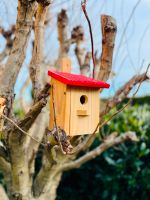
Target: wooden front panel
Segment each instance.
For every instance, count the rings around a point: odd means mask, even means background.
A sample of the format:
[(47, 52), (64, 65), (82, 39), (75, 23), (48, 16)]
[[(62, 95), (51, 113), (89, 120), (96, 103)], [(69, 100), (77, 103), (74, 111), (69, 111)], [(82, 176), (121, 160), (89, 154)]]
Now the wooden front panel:
[[(91, 134), (95, 128), (99, 120), (99, 90), (91, 89), (85, 89), (80, 87), (76, 88), (75, 87), (71, 87), (71, 104), (70, 123), (70, 135), (72, 136), (76, 135)], [(85, 97), (85, 102), (83, 101), (81, 101), (81, 96)]]

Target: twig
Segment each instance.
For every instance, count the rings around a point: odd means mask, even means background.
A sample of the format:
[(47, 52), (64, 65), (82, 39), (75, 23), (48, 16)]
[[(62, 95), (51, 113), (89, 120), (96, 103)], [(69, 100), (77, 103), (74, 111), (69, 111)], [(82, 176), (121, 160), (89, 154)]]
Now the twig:
[(100, 113), (100, 118), (104, 116), (106, 114), (114, 107), (121, 102), (122, 102), (122, 101), (129, 93), (133, 87), (134, 86), (139, 83), (140, 83), (141, 79), (143, 81), (149, 79), (149, 78), (145, 73), (143, 74), (142, 74), (138, 76), (136, 76), (132, 78), (122, 87), (117, 91), (112, 99), (107, 100)]
[(81, 6), (84, 14), (88, 23), (90, 34), (91, 43), (92, 53), (93, 68), (93, 72), (92, 76), (94, 79), (95, 69), (95, 62), (94, 47), (93, 37), (91, 23), (86, 10), (86, 0), (82, 1), (81, 2)]
[(33, 140), (38, 143), (39, 143), (44, 146), (45, 146), (45, 144), (39, 141), (33, 137), (28, 133), (25, 131), (15, 123), (15, 122), (5, 115), (1, 113), (0, 115), (10, 122), (11, 123), (19, 130), (23, 133), (28, 136)]

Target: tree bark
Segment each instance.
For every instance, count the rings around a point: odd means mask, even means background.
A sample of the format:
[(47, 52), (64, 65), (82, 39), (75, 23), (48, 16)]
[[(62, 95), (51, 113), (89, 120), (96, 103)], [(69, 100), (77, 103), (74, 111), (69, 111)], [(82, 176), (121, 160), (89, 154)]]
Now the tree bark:
[[(0, 86), (1, 84), (0, 91), (0, 95), (6, 95), (7, 97), (7, 94), (13, 92), (14, 86), (20, 69), (22, 65), (25, 58), (26, 50), (32, 26), (32, 18), (34, 14), (35, 10), (35, 2), (33, 3), (28, 2), (30, 1), (24, 2), (20, 0), (18, 2), (18, 12), (16, 26), (15, 38), (13, 44), (13, 46), (9, 57), (4, 69), (3, 74), (4, 75), (0, 76)], [(11, 71), (10, 69), (11, 66)]]
[(55, 200), (57, 196), (57, 189), (59, 185), (62, 175), (62, 173), (60, 173), (56, 174), (54, 177), (52, 173), (52, 178), (49, 179), (49, 183), (47, 185), (48, 190), (47, 191), (45, 194), (41, 195), (40, 199), (38, 200)]
[[(113, 17), (105, 15), (103, 15), (101, 16), (102, 36), (102, 50), (100, 62), (100, 69), (98, 74), (95, 74), (95, 78), (103, 81), (107, 81), (107, 79), (108, 79), (112, 69), (112, 62), (113, 52), (115, 41), (116, 34), (117, 28), (115, 19)], [(97, 71), (96, 69), (95, 71)]]
[(34, 101), (36, 101), (40, 91), (41, 91), (43, 87), (43, 83), (44, 69), (42, 69), (43, 56), (44, 38), (44, 24), (46, 17), (48, 7), (47, 6), (43, 6), (40, 2), (38, 5), (34, 27), (35, 38), (34, 41), (33, 53), (31, 62), (30, 67), (30, 77), (32, 81), (32, 82)]

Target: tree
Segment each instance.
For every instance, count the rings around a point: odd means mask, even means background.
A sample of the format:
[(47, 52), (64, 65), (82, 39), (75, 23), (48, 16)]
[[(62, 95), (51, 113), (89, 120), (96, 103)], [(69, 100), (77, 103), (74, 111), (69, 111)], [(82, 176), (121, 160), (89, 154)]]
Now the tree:
[[(42, 142), (48, 126), (48, 118), (47, 99), (49, 92), (50, 85), (46, 83), (45, 73), (47, 65), (44, 60), (44, 28), (47, 24), (47, 12), (52, 0), (27, 0), (18, 0), (17, 20), (15, 25), (12, 26), (9, 31), (5, 31), (2, 26), (0, 30), (2, 36), (6, 39), (6, 46), (4, 50), (0, 55), (1, 66), (0, 71), (0, 129), (2, 140), (0, 148), (0, 169), (3, 173), (8, 197), (15, 200), (25, 200), (36, 199), (43, 200), (50, 199), (52, 200), (56, 198), (56, 191), (64, 171), (79, 167), (86, 162), (94, 158), (112, 146), (117, 145), (127, 140), (138, 141), (134, 132), (129, 132), (119, 135), (116, 133), (112, 133), (101, 141), (101, 144), (91, 151), (87, 151), (88, 147), (92, 144), (96, 136), (95, 131), (92, 136), (78, 137), (72, 138), (70, 142), (74, 147), (72, 151), (65, 155), (58, 143), (57, 148), (49, 148), (47, 144)], [(58, 33), (58, 37), (60, 48), (58, 58), (54, 66), (59, 70), (61, 58), (67, 57), (71, 44), (76, 44), (75, 52), (80, 68), (80, 73), (86, 76), (89, 72), (91, 57), (91, 52), (84, 53), (82, 46), (84, 39), (84, 33), (81, 26), (75, 27), (72, 32), (70, 39), (67, 33), (68, 31), (68, 17), (66, 11), (64, 9), (59, 13), (57, 23)], [(29, 68), (30, 78), (32, 82), (33, 102), (29, 109), (22, 103), (24, 112), (23, 117), (18, 119), (14, 112), (13, 104), (15, 99), (14, 90), (15, 83), (25, 58), (31, 32), (34, 32), (34, 39), (32, 57)], [(101, 18), (102, 28), (102, 53), (100, 58), (96, 57), (95, 78), (107, 81), (112, 70), (112, 60), (116, 31), (116, 21), (110, 16), (103, 15)], [(134, 86), (148, 79), (147, 73), (145, 73), (134, 77), (130, 80), (121, 88), (117, 91), (113, 98), (109, 99), (105, 102), (100, 114), (102, 125), (98, 124), (99, 128), (110, 120), (102, 121), (106, 114), (126, 97)], [(36, 158), (40, 155), (42, 150), (41, 165), (37, 171), (36, 166)], [(5, 199), (7, 199), (4, 189), (1, 188)], [(79, 156), (80, 151), (84, 152), (86, 151), (83, 155)], [(21, 102), (25, 100), (21, 95)], [(5, 58), (7, 63), (2, 64)]]

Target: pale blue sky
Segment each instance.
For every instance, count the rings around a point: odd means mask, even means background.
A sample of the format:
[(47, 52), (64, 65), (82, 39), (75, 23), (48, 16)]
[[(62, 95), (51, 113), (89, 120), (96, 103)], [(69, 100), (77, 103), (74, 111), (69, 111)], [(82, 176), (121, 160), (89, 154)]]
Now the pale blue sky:
[[(144, 72), (147, 66), (150, 61), (150, 47), (149, 43), (150, 28), (150, 1), (148, 0), (91, 0), (87, 0), (88, 4), (87, 9), (92, 25), (94, 37), (95, 50), (97, 50), (100, 55), (101, 49), (101, 41), (100, 18), (100, 14), (107, 14), (112, 16), (116, 19), (118, 27), (113, 60), (113, 69), (115, 76), (109, 79), (110, 84), (111, 82), (111, 89), (107, 90), (104, 90), (102, 95), (105, 96), (112, 95), (115, 91), (135, 74), (140, 72)], [(69, 30), (68, 34), (70, 34), (73, 27), (80, 24), (84, 27), (85, 31), (85, 49), (91, 50), (90, 41), (87, 23), (82, 12), (80, 5), (80, 0), (55, 0), (50, 10), (51, 23), (46, 33), (45, 40), (46, 38), (46, 46), (45, 46), (47, 58), (48, 60), (52, 60), (57, 57), (58, 50), (57, 33), (56, 23), (57, 17), (57, 13), (63, 8), (68, 9), (68, 14), (70, 21), (69, 26)], [(17, 1), (10, 0), (8, 6), (5, 0), (0, 2), (0, 20), (2, 21), (6, 28), (8, 28), (10, 24), (14, 23), (16, 18), (16, 11)], [(18, 93), (20, 87), (25, 79), (27, 75), (27, 71), (26, 66), (29, 63), (31, 55), (31, 47), (28, 48), (27, 57), (24, 66), (21, 71), (16, 86), (16, 93)], [(150, 95), (150, 82), (148, 82), (143, 84), (138, 94), (139, 95)], [(73, 62), (73, 67), (77, 73), (78, 64), (76, 61), (72, 47), (70, 52), (70, 56)], [(4, 48), (3, 47), (3, 43), (1, 38), (0, 49)], [(134, 8), (134, 12), (131, 19), (130, 18)], [(144, 63), (142, 69), (141, 66), (144, 59)]]

